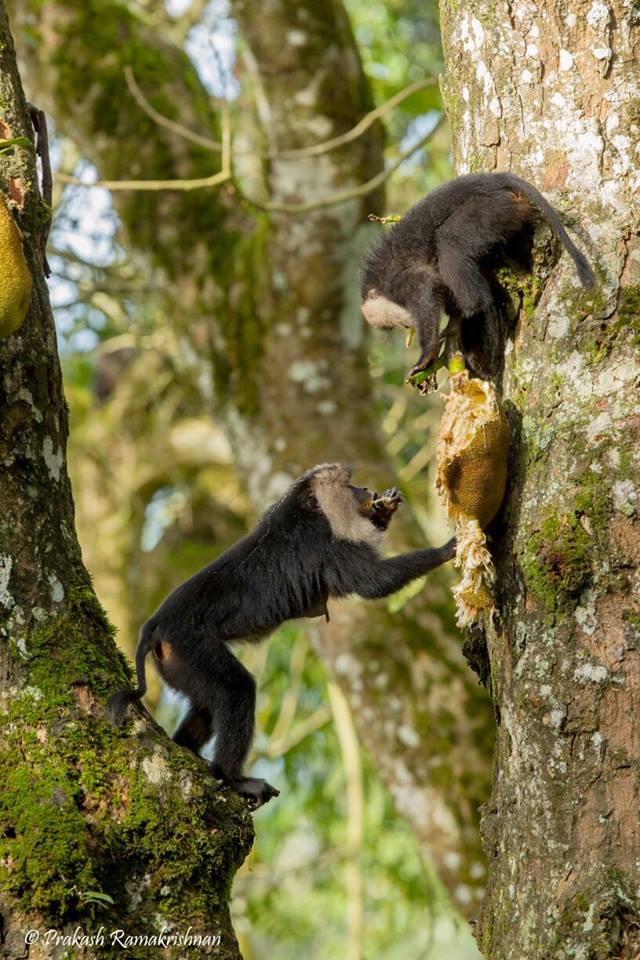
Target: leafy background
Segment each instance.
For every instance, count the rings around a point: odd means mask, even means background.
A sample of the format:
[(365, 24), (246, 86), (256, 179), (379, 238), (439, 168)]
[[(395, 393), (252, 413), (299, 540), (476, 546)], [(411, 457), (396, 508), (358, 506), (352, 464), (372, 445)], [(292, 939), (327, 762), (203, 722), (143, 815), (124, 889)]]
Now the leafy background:
[[(202, 408), (207, 377), (191, 347), (167, 321), (168, 299), (162, 280), (119, 246), (119, 224), (108, 191), (57, 187), (55, 223), (51, 239), (52, 290), (71, 417), (70, 462), (84, 556), (123, 646), (131, 653), (138, 628), (169, 590), (242, 535), (254, 518), (239, 483), (225, 436)], [(363, 841), (356, 860), (365, 893), (362, 955), (370, 960), (423, 960), (443, 956), (456, 960), (479, 956), (465, 927), (445, 909), (443, 896), (408, 827), (396, 816), (390, 798), (364, 753), (361, 757), (365, 799), (359, 808), (350, 810), (345, 766), (324, 668), (314, 653), (311, 632), (288, 623), (264, 646), (244, 651), (242, 656), (259, 681), (259, 695), (254, 770), (283, 787), (280, 798), (257, 813), (257, 838), (251, 856), (236, 879), (231, 908), (245, 958), (351, 958), (346, 940), (345, 890), (354, 879), (347, 835), (349, 818), (362, 821)], [(435, 2), (349, 0), (346, 4), (377, 105), (415, 81), (440, 72), (442, 58)], [(402, 385), (408, 357), (400, 337), (371, 337), (370, 368), (378, 389), (379, 415), (390, 455), (406, 488), (418, 493), (431, 489), (434, 434), (440, 400), (419, 401)], [(228, 98), (232, 109), (238, 91), (233, 72), (236, 29), (224, 2), (200, 4), (171, 0), (159, 19), (179, 36), (213, 96)], [(408, 159), (387, 184), (387, 212), (400, 213), (452, 173), (447, 129), (443, 125), (428, 146)], [(387, 163), (391, 162), (437, 122), (443, 106), (437, 85), (404, 101), (387, 120)], [(57, 169), (87, 178), (96, 174), (70, 141), (56, 137), (52, 156)], [(149, 705), (170, 732), (182, 706), (153, 680)], [(428, 539), (444, 536), (444, 519), (417, 497), (417, 512)], [(137, 4), (152, 19), (154, 4)], [(403, 595), (388, 602), (401, 606)]]

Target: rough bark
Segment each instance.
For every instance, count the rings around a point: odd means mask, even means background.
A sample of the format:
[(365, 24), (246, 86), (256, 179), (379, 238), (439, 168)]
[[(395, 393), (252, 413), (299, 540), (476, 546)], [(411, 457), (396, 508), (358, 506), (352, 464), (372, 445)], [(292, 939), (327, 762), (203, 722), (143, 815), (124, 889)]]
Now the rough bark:
[[(370, 204), (360, 200), (294, 217), (262, 214), (235, 204), (232, 190), (217, 193), (115, 198), (130, 240), (164, 270), (176, 291), (176, 312), (201, 349), (205, 337), (211, 348), (212, 379), (237, 460), (255, 504), (261, 507), (280, 494), (291, 478), (310, 465), (328, 459), (355, 460), (368, 483), (392, 483), (378, 433), (366, 362), (363, 328), (357, 305), (356, 263), (364, 240), (362, 225)], [(488, 702), (462, 660), (442, 579), (436, 576), (402, 614), (391, 616), (385, 604), (340, 605), (330, 628), (317, 631), (318, 646), (353, 704), (359, 731), (403, 812), (425, 845), (463, 910), (476, 902), (485, 874), (477, 834), (477, 806), (487, 795), (492, 722)], [(28, 2), (15, 11), (22, 29), (37, 30), (38, 42), (21, 46), (36, 95), (106, 177), (129, 175), (139, 155), (138, 176), (198, 176), (212, 168), (200, 149), (182, 147), (178, 165), (176, 145), (133, 106), (120, 71), (132, 63), (139, 83), (157, 108), (202, 133), (216, 126), (200, 90), (185, 107), (180, 88), (194, 89), (193, 71), (181, 54), (148, 35), (122, 6), (100, 3), (101, 18), (94, 17), (93, 5), (66, 0), (48, 6)], [(349, 129), (371, 105), (348, 21), (339, 2), (234, 4), (247, 48), (245, 73), (258, 87), (256, 120), (243, 131), (250, 146), (293, 147), (309, 144)], [(288, 202), (326, 194), (361, 182), (381, 167), (381, 132), (373, 128), (368, 135), (338, 152), (314, 160), (272, 161), (257, 173), (238, 157), (236, 174), (250, 196)], [(109, 45), (94, 36), (103, 20), (125, 39), (102, 57), (94, 54)], [(395, 547), (416, 541), (416, 530), (408, 518), (398, 524)], [(109, 99), (109, 111), (86, 109)], [(37, 27), (31, 19), (36, 8), (40, 18)], [(139, 219), (149, 216), (149, 230)]]
[[(39, 198), (34, 150), (24, 148), (0, 155), (0, 184), (4, 198), (13, 197), (34, 286), (30, 310), (22, 327), (0, 343), (0, 706), (2, 721), (0, 729), (0, 954), (4, 957), (61, 957), (67, 947), (46, 938), (47, 929), (61, 936), (92, 935), (103, 925), (105, 944), (89, 945), (77, 954), (90, 958), (112, 955), (109, 930), (122, 928), (129, 935), (156, 935), (162, 930), (212, 937), (212, 948), (168, 947), (166, 955), (240, 958), (227, 906), (231, 879), (252, 843), (251, 820), (238, 796), (220, 791), (195, 759), (171, 745), (149, 719), (136, 718), (133, 735), (113, 734), (103, 707), (108, 693), (129, 678), (82, 561), (74, 529), (73, 503), (66, 468), (67, 421), (52, 314), (38, 253), (40, 231), (49, 214)], [(3, 136), (32, 136), (4, 7), (0, 3), (0, 112)], [(148, 958), (150, 947), (127, 946), (126, 956)], [(40, 938), (25, 947), (25, 936), (31, 928)]]
[(480, 946), (490, 960), (569, 958), (635, 958), (640, 950), (639, 692), (640, 662), (640, 526), (638, 493), (640, 346), (639, 128), (638, 117), (640, 18), (637, 5), (622, 1), (514, 2), (442, 3), (446, 62), (445, 93), (453, 126), (457, 171), (510, 169), (537, 184), (577, 225), (578, 236), (599, 270), (599, 289), (591, 295), (578, 288), (572, 264), (547, 238), (538, 244), (535, 279), (512, 282), (519, 313), (505, 369), (504, 392), (513, 431), (511, 482), (499, 543), (501, 628), (488, 637), (493, 691), (500, 717), (493, 797), (483, 816), (483, 830), (491, 874), (478, 932)]

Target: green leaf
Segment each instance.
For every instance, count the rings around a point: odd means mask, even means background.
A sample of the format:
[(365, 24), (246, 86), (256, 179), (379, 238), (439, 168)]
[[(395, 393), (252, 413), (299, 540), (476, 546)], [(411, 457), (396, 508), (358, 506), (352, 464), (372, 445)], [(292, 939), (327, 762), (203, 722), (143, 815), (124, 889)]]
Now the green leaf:
[(21, 136), (8, 139), (0, 139), (0, 154), (7, 152), (17, 146), (27, 147), (32, 145), (31, 140), (27, 137)]
[(111, 905), (115, 905), (115, 901), (107, 894), (97, 891), (85, 891), (80, 894), (83, 903), (106, 903)]

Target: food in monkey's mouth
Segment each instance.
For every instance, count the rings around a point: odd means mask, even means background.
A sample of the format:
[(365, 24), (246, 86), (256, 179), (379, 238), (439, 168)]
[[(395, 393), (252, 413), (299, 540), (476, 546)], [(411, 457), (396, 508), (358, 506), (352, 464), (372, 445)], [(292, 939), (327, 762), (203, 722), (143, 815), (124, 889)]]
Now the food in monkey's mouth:
[(394, 487), (389, 489), (380, 495), (374, 493), (373, 498), (368, 502), (367, 506), (370, 513), (372, 523), (381, 529), (386, 529), (393, 515), (404, 499), (398, 488)]

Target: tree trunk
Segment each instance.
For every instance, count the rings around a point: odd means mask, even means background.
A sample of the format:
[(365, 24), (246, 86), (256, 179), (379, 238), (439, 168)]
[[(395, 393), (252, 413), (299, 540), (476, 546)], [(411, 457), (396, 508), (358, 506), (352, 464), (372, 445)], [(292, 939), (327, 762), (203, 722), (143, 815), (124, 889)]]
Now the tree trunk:
[[(108, 694), (129, 679), (83, 565), (74, 529), (73, 503), (66, 468), (67, 422), (53, 321), (37, 245), (49, 214), (39, 197), (34, 151), (28, 147), (0, 154), (1, 203), (11, 196), (33, 282), (31, 308), (21, 328), (0, 342), (0, 710), (3, 715), (0, 730), (0, 951), (4, 957), (60, 957), (65, 947), (45, 938), (48, 929), (61, 936), (90, 935), (103, 926), (105, 943), (88, 944), (83, 957), (112, 956), (110, 930), (123, 930), (125, 935), (191, 934), (211, 938), (211, 947), (169, 946), (163, 955), (240, 958), (227, 905), (231, 880), (252, 842), (252, 826), (243, 801), (229, 791), (220, 791), (196, 759), (170, 744), (150, 720), (135, 719), (134, 736), (112, 732), (103, 707)], [(0, 126), (3, 138), (32, 135), (4, 6), (0, 2)], [(149, 957), (150, 947), (128, 944), (127, 957)], [(0, 255), (5, 271), (6, 249)]]
[[(114, 194), (129, 240), (165, 272), (175, 292), (175, 315), (202, 352), (205, 339), (211, 344), (212, 381), (241, 473), (257, 508), (266, 506), (301, 470), (324, 460), (355, 460), (366, 483), (388, 486), (393, 480), (378, 431), (368, 371), (364, 330), (358, 307), (356, 268), (364, 240), (364, 219), (373, 201), (357, 200), (295, 216), (274, 213), (272, 217), (237, 202), (232, 188), (216, 192), (154, 195)], [(477, 828), (477, 806), (487, 798), (493, 721), (486, 696), (463, 662), (444, 577), (436, 574), (400, 614), (391, 614), (385, 604), (340, 604), (330, 627), (316, 630), (318, 647), (349, 698), (361, 736), (403, 813), (426, 847), (461, 909), (469, 910), (477, 903), (485, 878)], [(106, 177), (188, 177), (210, 172), (217, 157), (189, 144), (179, 151), (174, 139), (133, 105), (121, 69), (132, 64), (139, 84), (158, 110), (207, 135), (217, 125), (184, 55), (150, 34), (118, 3), (102, 4), (99, 19), (88, 4), (62, 0), (43, 9), (39, 3), (22, 3), (15, 17), (33, 32), (33, 9), (39, 10), (38, 42), (21, 46), (36, 95)], [(372, 105), (344, 8), (335, 2), (249, 4), (239, 1), (232, 6), (250, 51), (243, 75), (259, 87), (259, 128), (243, 132), (252, 148), (291, 148), (314, 143), (350, 129)], [(326, 195), (363, 182), (381, 167), (381, 134), (376, 127), (348, 146), (315, 159), (269, 162), (264, 180), (255, 181), (238, 158), (237, 185), (249, 195), (282, 203)], [(416, 544), (417, 528), (407, 516), (396, 524), (394, 546)], [(124, 39), (102, 58), (94, 53), (106, 47), (113, 32)], [(182, 89), (192, 90), (185, 106)]]
[(566, 254), (557, 268), (557, 244), (537, 247), (535, 277), (513, 283), (519, 306), (518, 322), (508, 349), (503, 391), (512, 426), (511, 483), (498, 544), (501, 627), (488, 637), (493, 692), (500, 718), (493, 797), (482, 818), (485, 846), (492, 867), (478, 932), (480, 946), (489, 960), (548, 960), (552, 958), (636, 958), (640, 949), (640, 744), (638, 730), (640, 659), (640, 520), (638, 514), (640, 288), (638, 66), (640, 17), (636, 5), (623, 2), (489, 3), (482, 0), (460, 9), (454, 3), (442, 3), (446, 63), (445, 94), (453, 125), (457, 171), (510, 169), (538, 185), (562, 211), (575, 218), (578, 241), (597, 268), (600, 284), (595, 294), (579, 289), (573, 266)]

